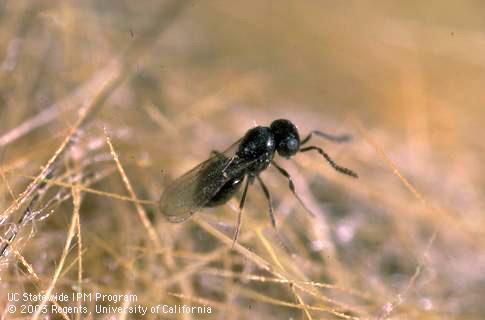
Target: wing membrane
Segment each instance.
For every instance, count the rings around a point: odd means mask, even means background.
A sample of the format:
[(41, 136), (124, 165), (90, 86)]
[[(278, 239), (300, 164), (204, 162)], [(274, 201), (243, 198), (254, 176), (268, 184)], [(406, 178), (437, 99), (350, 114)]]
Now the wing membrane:
[(234, 154), (234, 147), (238, 145), (238, 141), (222, 153), (217, 154), (203, 162), (171, 183), (164, 191), (160, 199), (159, 208), (162, 214), (171, 222), (183, 222), (207, 204), (212, 197), (221, 189), (223, 185), (231, 179), (242, 174), (247, 166), (254, 161), (242, 163)]

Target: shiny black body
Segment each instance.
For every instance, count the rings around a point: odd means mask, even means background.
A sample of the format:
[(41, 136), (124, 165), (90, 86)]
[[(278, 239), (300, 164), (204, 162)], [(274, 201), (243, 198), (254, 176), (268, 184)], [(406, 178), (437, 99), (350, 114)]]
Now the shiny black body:
[(298, 151), (300, 141), (297, 129), (290, 121), (281, 119), (273, 122), (270, 127), (258, 126), (249, 130), (242, 139), (239, 144), (235, 159), (230, 166), (237, 166), (241, 163), (245, 163), (252, 162), (246, 169), (237, 176), (229, 180), (206, 205), (206, 207), (214, 207), (225, 203), (239, 190), (246, 174), (251, 184), (255, 177), (262, 171), (269, 167), (277, 151), (285, 157), (289, 157)]
[(214, 207), (225, 203), (237, 193), (246, 180), (239, 206), (240, 209), (234, 241), (237, 239), (241, 223), (241, 213), (244, 205), (249, 184), (258, 181), (268, 202), (271, 221), (275, 227), (275, 220), (272, 207), (271, 194), (259, 175), (272, 164), (278, 172), (287, 179), (290, 190), (304, 208), (313, 215), (301, 200), (296, 191), (291, 177), (288, 172), (277, 164), (274, 159), (276, 153), (282, 157), (289, 158), (300, 152), (315, 151), (322, 155), (331, 166), (339, 172), (356, 178), (357, 174), (350, 170), (336, 164), (322, 148), (314, 146), (303, 147), (311, 138), (313, 134), (334, 142), (344, 142), (350, 139), (348, 135), (336, 136), (317, 131), (310, 132), (304, 139), (300, 139), (296, 126), (288, 120), (280, 119), (272, 122), (270, 126), (258, 126), (249, 130), (236, 145), (235, 153), (229, 153), (231, 149), (223, 153), (213, 151), (213, 156), (177, 179), (167, 187), (161, 197), (159, 209), (170, 222), (182, 222), (204, 207)]

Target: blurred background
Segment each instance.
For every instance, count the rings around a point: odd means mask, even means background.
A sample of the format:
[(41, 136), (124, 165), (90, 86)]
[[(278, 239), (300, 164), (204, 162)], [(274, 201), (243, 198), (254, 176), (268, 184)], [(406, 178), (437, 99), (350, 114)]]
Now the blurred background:
[[(99, 292), (106, 294), (137, 294), (140, 306), (175, 305), (211, 306), (212, 313), (145, 314), (134, 318), (146, 319), (484, 319), (485, 315), (485, 244), (483, 143), (485, 56), (485, 2), (477, 1), (148, 1), (0, 1), (0, 319), (35, 318), (34, 314), (8, 314), (7, 292), (54, 293)], [(289, 171), (304, 202), (317, 214), (312, 219), (290, 193), (286, 180), (271, 168), (261, 174), (272, 193), (278, 229), (271, 228), (266, 201), (257, 183), (249, 190), (238, 246), (231, 250), (239, 197), (220, 207), (204, 210), (183, 224), (169, 224), (156, 209), (161, 192), (172, 180), (207, 158), (212, 149), (223, 150), (255, 125), (268, 125), (276, 118), (290, 118), (304, 135), (315, 128), (332, 134), (352, 134), (352, 142), (337, 145), (316, 137), (311, 142), (325, 149), (336, 162), (359, 173), (358, 181), (337, 173), (317, 154), (306, 153), (277, 162)], [(96, 314), (94, 302), (82, 302), (91, 314), (65, 313), (48, 316), (53, 319), (124, 319), (131, 314)], [(79, 306), (78, 301), (58, 302), (60, 307)]]

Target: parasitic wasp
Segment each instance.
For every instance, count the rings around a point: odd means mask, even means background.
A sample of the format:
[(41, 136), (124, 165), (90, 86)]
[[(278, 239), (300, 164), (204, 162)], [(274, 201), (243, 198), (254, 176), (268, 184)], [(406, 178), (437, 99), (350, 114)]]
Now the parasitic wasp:
[(337, 136), (314, 130), (301, 140), (296, 126), (288, 120), (280, 119), (272, 122), (270, 126), (257, 126), (247, 131), (245, 135), (224, 152), (212, 151), (211, 157), (172, 182), (162, 193), (159, 204), (160, 212), (171, 222), (178, 223), (186, 220), (204, 207), (215, 207), (225, 203), (238, 192), (244, 183), (243, 192), (240, 201), (236, 229), (233, 240), (233, 245), (237, 240), (241, 226), (241, 219), (246, 197), (248, 186), (257, 180), (261, 187), (268, 202), (270, 219), (273, 226), (276, 226), (271, 197), (271, 193), (259, 175), (264, 170), (273, 165), (279, 173), (287, 179), (290, 190), (300, 203), (312, 216), (314, 215), (303, 202), (296, 191), (290, 174), (273, 160), (276, 154), (287, 159), (300, 152), (317, 151), (338, 172), (355, 178), (359, 176), (350, 169), (338, 165), (322, 148), (315, 146), (304, 146), (309, 142), (313, 135), (319, 136), (333, 142), (345, 142), (350, 140), (350, 136), (346, 135)]

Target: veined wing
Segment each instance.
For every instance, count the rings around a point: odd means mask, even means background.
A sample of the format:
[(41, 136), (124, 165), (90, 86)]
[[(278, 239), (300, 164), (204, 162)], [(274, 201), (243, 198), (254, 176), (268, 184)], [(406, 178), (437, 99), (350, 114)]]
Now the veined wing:
[(207, 160), (198, 165), (171, 183), (164, 191), (160, 199), (159, 208), (162, 214), (171, 222), (183, 222), (207, 204), (226, 182), (235, 177), (240, 176), (251, 162), (241, 163), (240, 159), (234, 155), (234, 150), (238, 143), (237, 141), (223, 153), (216, 154)]

